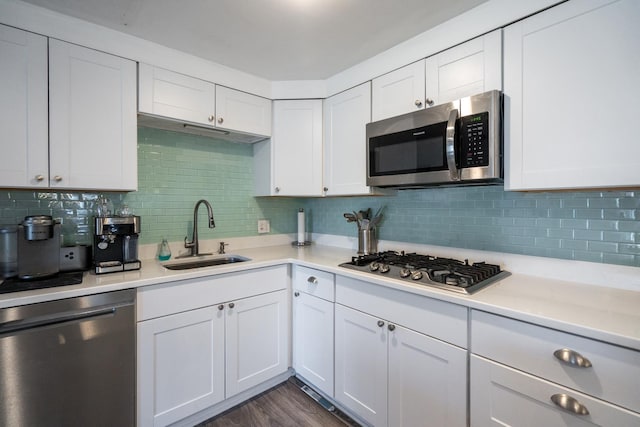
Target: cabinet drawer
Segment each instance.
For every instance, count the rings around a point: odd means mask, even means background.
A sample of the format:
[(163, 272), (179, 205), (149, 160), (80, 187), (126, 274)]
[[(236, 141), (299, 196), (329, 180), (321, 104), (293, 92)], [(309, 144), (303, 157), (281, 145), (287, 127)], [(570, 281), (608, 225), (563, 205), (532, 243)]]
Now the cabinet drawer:
[[(472, 314), (471, 337), (471, 349), (474, 353), (582, 392), (635, 411), (640, 412), (640, 352), (520, 321), (473, 310)], [(590, 362), (591, 367), (580, 367), (560, 361), (553, 353), (565, 349), (578, 353)]]
[(335, 301), (334, 282), (334, 274), (302, 266), (294, 266), (293, 275), (293, 289), (330, 301)]
[(336, 302), (407, 328), (467, 349), (467, 308), (462, 306), (386, 287), (363, 281), (336, 275)]
[[(470, 400), (470, 418), (472, 427), (484, 426), (531, 425), (551, 427), (580, 426), (635, 426), (640, 425), (640, 415), (608, 403), (560, 386), (494, 362), (472, 355), (470, 362), (471, 393)], [(570, 402), (576, 402), (590, 413), (580, 415), (561, 408), (552, 401), (553, 395), (565, 395)]]

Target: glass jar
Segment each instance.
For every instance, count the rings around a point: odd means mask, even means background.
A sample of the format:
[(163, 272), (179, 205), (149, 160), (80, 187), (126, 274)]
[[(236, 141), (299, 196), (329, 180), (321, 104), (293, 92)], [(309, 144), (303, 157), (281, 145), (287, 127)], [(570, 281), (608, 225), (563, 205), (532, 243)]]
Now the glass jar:
[(163, 239), (161, 243), (158, 255), (158, 259), (161, 261), (166, 261), (170, 259), (171, 257), (171, 252), (167, 239)]

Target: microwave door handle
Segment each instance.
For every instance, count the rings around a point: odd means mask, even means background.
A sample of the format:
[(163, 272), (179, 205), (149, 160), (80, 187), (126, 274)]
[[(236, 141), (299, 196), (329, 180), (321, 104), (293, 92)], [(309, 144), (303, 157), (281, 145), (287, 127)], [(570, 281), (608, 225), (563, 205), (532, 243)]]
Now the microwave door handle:
[(450, 177), (452, 181), (460, 181), (460, 170), (456, 167), (455, 150), (455, 127), (456, 121), (458, 117), (458, 109), (454, 109), (450, 111), (449, 119), (447, 123), (446, 134), (446, 155), (448, 168), (450, 173)]

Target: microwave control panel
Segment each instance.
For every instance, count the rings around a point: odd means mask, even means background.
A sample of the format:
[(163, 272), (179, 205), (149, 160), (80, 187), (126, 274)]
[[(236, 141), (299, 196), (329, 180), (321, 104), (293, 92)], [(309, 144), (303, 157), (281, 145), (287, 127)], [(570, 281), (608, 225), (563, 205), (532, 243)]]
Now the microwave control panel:
[(488, 136), (489, 112), (482, 112), (484, 113), (474, 114), (460, 118), (460, 132), (459, 145), (460, 149), (459, 153), (460, 165), (461, 168), (489, 166), (489, 151)]

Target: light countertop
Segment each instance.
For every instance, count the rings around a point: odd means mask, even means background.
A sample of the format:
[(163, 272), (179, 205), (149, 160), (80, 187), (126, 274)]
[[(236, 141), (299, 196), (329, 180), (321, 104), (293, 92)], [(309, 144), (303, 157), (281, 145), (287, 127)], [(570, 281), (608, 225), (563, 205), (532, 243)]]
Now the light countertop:
[(101, 275), (85, 272), (82, 284), (13, 293), (0, 294), (0, 308), (125, 289), (235, 272), (281, 264), (297, 264), (367, 281), (375, 285), (388, 287), (429, 297), (549, 327), (630, 348), (640, 350), (640, 291), (578, 283), (541, 277), (515, 272), (510, 276), (469, 296), (342, 268), (337, 265), (348, 260), (356, 253), (350, 249), (315, 244), (311, 246), (298, 248), (290, 245), (271, 246), (233, 251), (233, 255), (248, 257), (250, 261), (219, 266), (177, 271), (167, 270), (155, 259), (142, 260), (142, 270)]

